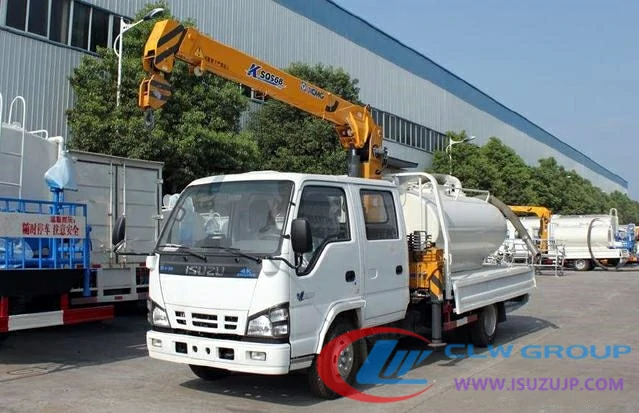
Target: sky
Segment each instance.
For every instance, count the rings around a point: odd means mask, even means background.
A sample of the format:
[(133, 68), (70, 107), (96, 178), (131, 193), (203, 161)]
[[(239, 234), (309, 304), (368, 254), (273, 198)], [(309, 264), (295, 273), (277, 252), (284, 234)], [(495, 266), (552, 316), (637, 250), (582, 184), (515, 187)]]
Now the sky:
[(639, 163), (634, 157), (639, 155), (639, 18), (639, 0), (541, 0), (535, 1), (461, 0), (332, 0), (338, 4), (452, 72), (514, 111), (522, 115), (600, 164), (629, 182), (629, 197), (639, 201)]

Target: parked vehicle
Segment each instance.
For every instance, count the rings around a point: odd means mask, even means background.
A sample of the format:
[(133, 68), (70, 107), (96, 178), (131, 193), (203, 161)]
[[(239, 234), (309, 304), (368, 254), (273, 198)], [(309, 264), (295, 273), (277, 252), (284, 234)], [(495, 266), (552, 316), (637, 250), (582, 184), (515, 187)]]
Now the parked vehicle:
[[(523, 216), (520, 220), (526, 231), (527, 235), (534, 238), (543, 253), (542, 259), (547, 261), (560, 260), (563, 266), (581, 271), (589, 270), (595, 267), (623, 266), (632, 255), (632, 251), (636, 248), (634, 238), (634, 224), (620, 225), (616, 209), (612, 208), (608, 214), (578, 215), (567, 215), (551, 214), (549, 210), (543, 207), (534, 207), (534, 211), (530, 207), (510, 206), (516, 213), (533, 212), (537, 217)], [(495, 255), (509, 254), (512, 262), (531, 262), (531, 257), (524, 241), (512, 225), (509, 225), (507, 238)]]
[(629, 250), (623, 245), (618, 245), (618, 231), (619, 225), (617, 211), (613, 207), (608, 214), (570, 216), (572, 215), (554, 215), (551, 220), (549, 236), (553, 239), (560, 240), (565, 246), (565, 258), (567, 265), (581, 271), (589, 270), (597, 266), (609, 265), (614, 266), (623, 266), (629, 257)]
[[(145, 255), (115, 255), (112, 250), (111, 237), (117, 214), (126, 214), (129, 226), (124, 244), (125, 252), (148, 251), (155, 243), (159, 234), (162, 163), (137, 160), (66, 149), (63, 137), (50, 137), (46, 130), (28, 131), (23, 126), (26, 115), (26, 101), (18, 96), (11, 103), (9, 121), (0, 125), (0, 217), (3, 223), (0, 228), (0, 334), (10, 331), (113, 318), (113, 303), (136, 302), (144, 306), (148, 295), (148, 269), (144, 267)], [(21, 102), (23, 106), (22, 119), (12, 119)]]
[[(485, 346), (493, 342), (499, 322), (506, 320), (506, 303), (524, 304), (536, 285), (533, 267), (485, 265), (483, 259), (503, 242), (506, 232), (506, 214), (518, 228), (522, 226), (509, 209), (487, 192), (465, 189), (453, 176), (418, 173), (382, 174), (387, 154), (382, 145), (382, 136), (367, 107), (359, 106), (205, 36), (172, 20), (157, 22), (144, 49), (144, 66), (149, 75), (140, 86), (140, 107), (147, 111), (161, 107), (171, 93), (165, 73), (170, 73), (175, 59), (187, 61), (193, 74), (213, 73), (240, 82), (333, 123), (349, 156), (349, 176), (333, 176), (266, 171), (200, 178), (186, 186), (172, 208), (155, 248), (146, 260), (150, 273), (148, 350), (151, 358), (189, 365), (195, 375), (212, 381), (233, 371), (273, 375), (304, 369), (313, 394), (326, 398), (337, 396), (319, 376), (318, 355), (329, 341), (348, 331), (370, 326), (393, 325), (427, 334), (433, 347), (444, 345), (442, 333), (468, 324), (475, 344)], [(348, 383), (352, 383), (367, 354), (361, 342), (350, 344), (340, 355), (339, 374)]]

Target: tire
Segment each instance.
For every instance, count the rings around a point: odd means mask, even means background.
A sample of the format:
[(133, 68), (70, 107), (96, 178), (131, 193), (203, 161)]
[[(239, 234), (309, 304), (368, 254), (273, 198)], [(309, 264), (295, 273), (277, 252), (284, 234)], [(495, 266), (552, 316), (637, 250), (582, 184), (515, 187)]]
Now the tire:
[(574, 261), (574, 266), (575, 270), (580, 271), (587, 271), (591, 269), (591, 264), (590, 260), (584, 259), (579, 259)]
[(477, 321), (471, 324), (470, 329), (470, 336), (472, 344), (481, 347), (485, 347), (493, 343), (496, 336), (498, 323), (498, 310), (496, 304), (492, 304), (481, 309)]
[(193, 373), (200, 378), (207, 381), (212, 381), (221, 379), (228, 376), (231, 373), (227, 370), (205, 366), (193, 365), (188, 365)]
[[(346, 355), (346, 365), (342, 376), (345, 382), (352, 386), (355, 381), (355, 378), (362, 363), (365, 343), (363, 339), (357, 342), (352, 344), (343, 351), (339, 359)], [(313, 361), (307, 372), (307, 380), (311, 393), (316, 397), (324, 399), (335, 399), (342, 396), (332, 391), (321, 379), (318, 370), (317, 361), (318, 357), (316, 355)], [(347, 321), (337, 319), (329, 330), (326, 336), (323, 344), (324, 346), (337, 337), (354, 329), (353, 324)]]

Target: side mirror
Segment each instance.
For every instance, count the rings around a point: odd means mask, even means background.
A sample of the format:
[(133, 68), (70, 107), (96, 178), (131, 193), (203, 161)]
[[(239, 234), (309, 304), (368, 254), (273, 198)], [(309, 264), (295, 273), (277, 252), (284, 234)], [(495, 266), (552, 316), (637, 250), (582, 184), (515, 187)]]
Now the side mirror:
[(126, 220), (125, 216), (119, 216), (117, 220), (113, 229), (112, 237), (112, 241), (113, 249), (116, 253), (121, 246), (125, 238), (126, 230)]
[(293, 251), (297, 254), (301, 254), (312, 251), (312, 245), (311, 230), (310, 225), (307, 220), (302, 218), (292, 220), (291, 233), (291, 239)]

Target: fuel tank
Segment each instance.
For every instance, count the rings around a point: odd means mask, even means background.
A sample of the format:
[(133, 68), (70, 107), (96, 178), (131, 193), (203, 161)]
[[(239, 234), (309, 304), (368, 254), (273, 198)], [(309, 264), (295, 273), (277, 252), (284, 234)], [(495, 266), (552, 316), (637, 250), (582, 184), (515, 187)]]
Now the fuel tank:
[[(507, 233), (507, 221), (503, 214), (494, 206), (482, 199), (458, 194), (448, 195), (442, 191), (440, 195), (443, 207), (444, 222), (449, 234), (449, 250), (452, 257), (451, 268), (452, 273), (482, 268), (484, 259), (498, 249), (506, 239)], [(401, 192), (401, 199), (408, 233), (415, 231), (426, 231), (438, 248), (444, 248), (444, 241), (442, 228), (438, 215), (435, 195), (431, 190), (411, 188)]]

